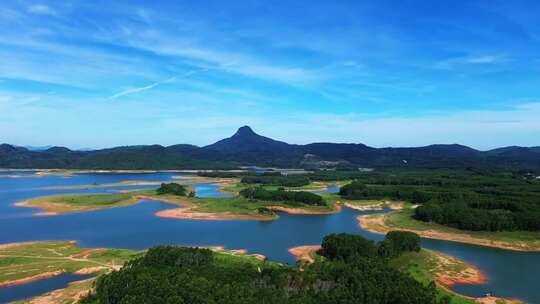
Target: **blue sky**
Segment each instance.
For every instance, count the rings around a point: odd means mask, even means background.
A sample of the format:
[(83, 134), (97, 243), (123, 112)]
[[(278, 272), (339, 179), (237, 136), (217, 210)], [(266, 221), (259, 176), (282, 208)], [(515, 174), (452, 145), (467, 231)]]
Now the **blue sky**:
[(461, 143), (480, 149), (511, 145), (540, 146), (540, 1), (183, 1), (44, 1), (4, 0), (0, 5), (0, 141), (20, 145), (60, 145), (76, 148), (90, 147), (94, 148), (136, 144), (164, 144), (189, 143), (205, 145), (232, 134), (240, 125), (250, 125), (261, 134), (293, 143), (326, 142), (360, 142), (374, 146), (417, 146), (435, 143)]

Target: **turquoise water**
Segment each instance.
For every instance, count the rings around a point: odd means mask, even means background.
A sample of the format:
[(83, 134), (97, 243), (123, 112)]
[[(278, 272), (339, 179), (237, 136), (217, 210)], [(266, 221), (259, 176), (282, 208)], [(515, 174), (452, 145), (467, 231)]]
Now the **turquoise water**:
[[(209, 221), (168, 219), (155, 217), (154, 212), (175, 207), (159, 201), (143, 201), (139, 204), (126, 207), (75, 214), (49, 217), (30, 216), (36, 210), (12, 206), (15, 202), (38, 196), (65, 193), (111, 192), (126, 189), (136, 189), (147, 188), (142, 186), (84, 190), (46, 190), (45, 187), (99, 183), (111, 183), (128, 180), (142, 180), (155, 181), (170, 180), (177, 173), (125, 174), (87, 174), (70, 177), (51, 176), (36, 178), (30, 173), (17, 173), (23, 177), (14, 178), (0, 173), (0, 243), (5, 243), (36, 240), (77, 240), (83, 247), (105, 247), (142, 249), (161, 244), (192, 245), (220, 245), (230, 249), (246, 248), (249, 252), (264, 254), (270, 259), (290, 264), (295, 263), (294, 258), (287, 253), (288, 248), (301, 245), (320, 244), (322, 237), (332, 232), (346, 232), (358, 234), (378, 241), (384, 237), (358, 228), (356, 217), (360, 214), (376, 213), (381, 211), (361, 212), (345, 208), (341, 213), (329, 215), (296, 215), (280, 214), (280, 220), (270, 222), (246, 221)], [(531, 303), (540, 303), (540, 291), (537, 287), (536, 279), (540, 273), (540, 253), (524, 253), (442, 241), (424, 239), (422, 245), (427, 248), (441, 251), (477, 265), (489, 277), (488, 284), (481, 285), (456, 286), (455, 290), (471, 296), (480, 296), (487, 292), (492, 292), (498, 296), (523, 299)], [(214, 184), (195, 184), (198, 196), (214, 197), (227, 195), (218, 191)], [(0, 294), (5, 294), (6, 290), (0, 288)], [(22, 297), (34, 295), (29, 293)]]

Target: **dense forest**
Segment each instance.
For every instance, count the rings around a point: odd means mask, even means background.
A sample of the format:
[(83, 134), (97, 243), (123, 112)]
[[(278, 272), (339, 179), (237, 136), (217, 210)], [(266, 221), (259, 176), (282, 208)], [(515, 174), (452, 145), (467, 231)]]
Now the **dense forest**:
[(279, 172), (276, 174), (264, 174), (253, 176), (246, 176), (242, 177), (241, 182), (247, 184), (257, 184), (278, 186), (287, 187), (299, 187), (307, 185), (310, 183), (310, 179), (302, 174), (291, 175), (283, 176)]
[[(390, 169), (369, 171), (349, 170), (344, 171), (328, 170), (317, 170), (306, 174), (282, 176), (277, 173), (255, 174), (251, 172), (241, 172), (229, 173), (231, 177), (241, 178), (242, 182), (278, 186), (289, 185), (289, 187), (298, 186), (317, 181), (333, 181), (352, 180), (354, 181), (340, 188), (339, 195), (343, 198), (355, 200), (385, 199), (409, 202), (420, 205), (415, 211), (415, 218), (422, 221), (433, 222), (464, 230), (483, 231), (511, 231), (515, 230), (540, 231), (540, 179), (527, 171), (507, 171), (470, 168), (466, 169)], [(272, 193), (258, 187), (256, 193), (262, 199), (296, 201), (283, 192)], [(255, 189), (245, 190), (244, 196), (254, 198)], [(219, 176), (220, 172), (213, 175)]]
[(525, 173), (469, 169), (470, 170), (387, 170), (368, 173), (356, 176), (355, 181), (342, 187), (339, 193), (342, 197), (349, 199), (384, 199), (408, 201), (420, 205), (415, 211), (415, 218), (426, 222), (430, 221), (464, 230), (485, 231), (510, 231), (517, 230), (540, 231), (540, 181)]
[(157, 188), (157, 193), (161, 195), (166, 194), (170, 194), (180, 196), (185, 196), (187, 193), (188, 189), (184, 186), (177, 183), (162, 183), (158, 189)]
[(279, 189), (277, 190), (268, 190), (261, 187), (250, 187), (240, 191), (240, 195), (246, 198), (267, 201), (276, 201), (285, 202), (292, 205), (297, 204), (302, 204), (311, 205), (322, 206), (326, 205), (326, 201), (320, 196), (316, 194), (310, 192), (302, 191), (287, 191)]
[(396, 270), (388, 265), (389, 255), (379, 256), (382, 246), (393, 249), (391, 257), (410, 250), (417, 250), (418, 243), (412, 244), (416, 237), (398, 232), (378, 244), (364, 239), (360, 236), (341, 234), (330, 235), (324, 238), (321, 253), (323, 258), (310, 265), (300, 268), (269, 262), (261, 262), (248, 258), (216, 253), (206, 249), (163, 246), (152, 248), (143, 256), (127, 263), (122, 269), (100, 277), (97, 281), (95, 291), (82, 300), (82, 304), (151, 303), (161, 304), (198, 303), (310, 303), (435, 304), (450, 303), (448, 298), (438, 299), (434, 283), (424, 286), (409, 276)]

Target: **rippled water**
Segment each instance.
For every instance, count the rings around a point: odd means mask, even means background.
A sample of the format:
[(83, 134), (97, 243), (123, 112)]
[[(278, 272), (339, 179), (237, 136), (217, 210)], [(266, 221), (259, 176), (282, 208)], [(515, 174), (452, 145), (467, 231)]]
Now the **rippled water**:
[[(196, 245), (221, 245), (231, 249), (246, 248), (249, 252), (265, 254), (270, 259), (287, 263), (294, 263), (294, 258), (288, 254), (287, 249), (298, 245), (320, 244), (322, 237), (332, 232), (346, 232), (358, 234), (378, 241), (384, 237), (358, 228), (356, 217), (360, 214), (378, 213), (377, 211), (363, 212), (347, 209), (333, 215), (296, 215), (280, 214), (280, 220), (270, 222), (244, 221), (210, 221), (169, 219), (155, 217), (154, 213), (160, 210), (176, 207), (157, 201), (145, 201), (133, 206), (75, 214), (49, 217), (30, 216), (36, 210), (11, 206), (14, 202), (38, 196), (65, 193), (111, 192), (126, 189), (140, 189), (149, 187), (133, 186), (85, 190), (47, 190), (42, 188), (53, 186), (111, 183), (128, 180), (162, 181), (171, 179), (177, 173), (127, 174), (87, 174), (70, 177), (51, 176), (36, 178), (28, 173), (19, 173), (28, 177), (15, 178), (0, 174), (0, 243), (36, 240), (77, 240), (83, 247), (106, 247), (142, 249), (161, 244)], [(425, 239), (422, 243), (424, 247), (447, 253), (477, 265), (490, 278), (486, 285), (455, 286), (455, 290), (471, 296), (480, 296), (487, 292), (493, 292), (499, 296), (523, 299), (531, 303), (540, 303), (540, 294), (536, 280), (540, 272), (540, 254), (509, 251), (451, 242)], [(213, 184), (194, 184), (198, 195), (207, 197), (224, 196)], [(0, 288), (0, 294), (6, 291)]]

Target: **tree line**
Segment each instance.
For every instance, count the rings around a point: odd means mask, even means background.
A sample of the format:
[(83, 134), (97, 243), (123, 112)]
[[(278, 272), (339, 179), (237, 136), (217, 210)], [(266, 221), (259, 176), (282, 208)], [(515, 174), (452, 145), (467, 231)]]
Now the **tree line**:
[(398, 255), (402, 252), (418, 249), (418, 241), (413, 235), (397, 232), (378, 244), (358, 236), (342, 234), (328, 235), (323, 241), (321, 253), (324, 257), (312, 264), (304, 266), (301, 271), (296, 267), (270, 262), (254, 262), (247, 258), (215, 253), (207, 249), (161, 246), (152, 248), (143, 256), (127, 263), (122, 269), (99, 277), (95, 285), (95, 290), (80, 301), (84, 304), (157, 303), (175, 304), (186, 303), (280, 303), (287, 304), (314, 303), (419, 304), (449, 304), (449, 298), (439, 299), (435, 285), (431, 284), (425, 286), (407, 274), (402, 273), (388, 265), (389, 257), (378, 253), (383, 243), (394, 249), (393, 256)]
[(240, 195), (248, 199), (253, 199), (265, 201), (278, 201), (285, 202), (291, 204), (301, 204), (319, 206), (326, 206), (326, 201), (322, 197), (316, 194), (310, 192), (302, 191), (286, 191), (281, 189), (275, 190), (268, 190), (262, 187), (252, 187), (243, 189), (239, 193)]
[(532, 231), (540, 231), (540, 183), (525, 176), (510, 172), (467, 170), (423, 170), (419, 171), (391, 171), (384, 174), (380, 172), (366, 175), (342, 187), (339, 193), (343, 198), (360, 200), (365, 199), (384, 199), (406, 201), (421, 205), (415, 209), (414, 217), (419, 220), (427, 222), (433, 222), (460, 229), (478, 231), (513, 231), (517, 230)]

